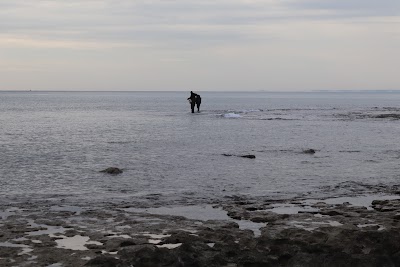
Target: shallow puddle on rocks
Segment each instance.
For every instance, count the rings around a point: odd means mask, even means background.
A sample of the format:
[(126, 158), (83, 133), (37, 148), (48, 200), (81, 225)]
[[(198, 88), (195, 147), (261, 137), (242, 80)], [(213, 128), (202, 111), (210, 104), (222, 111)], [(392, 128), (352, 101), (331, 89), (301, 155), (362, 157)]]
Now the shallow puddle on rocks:
[(10, 208), (9, 208), (3, 211), (0, 211), (0, 217), (2, 220), (6, 220), (9, 216), (15, 215), (17, 212), (21, 212), (22, 210), (16, 207), (12, 207)]
[(34, 231), (28, 232), (28, 236), (35, 236), (44, 235), (55, 236), (55, 234), (60, 234), (64, 233), (67, 229), (61, 226), (52, 226), (41, 224), (37, 224), (32, 221), (30, 223), (30, 227), (35, 228), (44, 228), (46, 229)]
[(181, 246), (183, 244), (181, 243), (177, 243), (175, 244), (169, 244), (157, 245), (157, 247), (161, 248), (174, 249)]
[(232, 221), (238, 224), (240, 229), (248, 229), (253, 231), (256, 237), (261, 235), (260, 228), (267, 225), (264, 223), (255, 223), (250, 221), (244, 220), (235, 220), (229, 217), (226, 211), (221, 208), (215, 208), (210, 205), (203, 206), (187, 206), (169, 207), (151, 208), (145, 209), (131, 208), (127, 208), (123, 210), (130, 212), (147, 213), (151, 214), (164, 215), (181, 216), (189, 219), (196, 220), (204, 221), (211, 220), (219, 220)]
[(98, 245), (104, 245), (100, 242), (94, 241), (89, 241), (90, 239), (89, 237), (85, 236), (76, 235), (72, 237), (60, 236), (63, 239), (58, 239), (54, 241), (56, 242), (58, 248), (68, 249), (73, 250), (88, 250), (88, 249), (85, 245), (91, 244)]
[(147, 232), (139, 234), (144, 236), (151, 237), (148, 239), (148, 243), (153, 244), (157, 244), (161, 243), (162, 240), (161, 239), (172, 236), (169, 234), (152, 234)]
[(8, 242), (0, 242), (0, 248), (3, 247), (17, 248), (21, 248), (21, 252), (17, 254), (20, 255), (30, 254), (33, 250), (30, 246), (22, 244), (17, 244), (11, 243), (7, 241)]
[(338, 227), (344, 225), (337, 221), (333, 221), (329, 220), (325, 222), (301, 221), (291, 221), (290, 224), (298, 228), (300, 228), (308, 231), (312, 231), (323, 226), (327, 226)]
[(300, 212), (317, 212), (320, 210), (319, 209), (311, 207), (312, 206), (300, 206), (293, 204), (274, 204), (270, 206), (274, 207), (272, 209), (268, 209), (267, 211), (271, 211), (278, 214), (297, 214)]

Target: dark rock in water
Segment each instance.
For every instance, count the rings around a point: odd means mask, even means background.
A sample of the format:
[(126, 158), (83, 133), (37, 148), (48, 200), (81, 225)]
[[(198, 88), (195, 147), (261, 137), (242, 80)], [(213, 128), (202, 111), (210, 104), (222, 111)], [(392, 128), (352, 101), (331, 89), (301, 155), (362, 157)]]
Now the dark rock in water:
[(241, 155), (238, 157), (247, 158), (254, 159), (257, 157), (254, 155)]
[(201, 238), (188, 232), (183, 231), (179, 231), (175, 233), (171, 233), (171, 236), (166, 238), (165, 237), (164, 243), (174, 244), (188, 242), (203, 241), (203, 242), (205, 241)]
[(121, 258), (125, 259), (126, 266), (150, 267), (155, 266), (172, 266), (179, 261), (173, 251), (165, 248), (159, 248), (153, 245), (148, 244), (144, 245), (130, 246), (124, 248), (120, 251), (118, 253)]
[(104, 170), (100, 171), (101, 172), (109, 174), (115, 175), (123, 173), (124, 172), (120, 169), (115, 167), (110, 167)]
[(320, 212), (322, 215), (335, 216), (344, 214), (338, 210), (327, 210), (329, 211), (324, 211)]
[(392, 119), (400, 119), (400, 114), (380, 114), (372, 117), (376, 118), (380, 118), (383, 119), (387, 118)]
[(251, 154), (247, 155), (239, 155), (225, 154), (221, 154), (224, 156), (229, 157), (234, 156), (238, 157), (247, 158), (253, 159), (257, 157), (254, 155), (249, 155)]
[(93, 259), (92, 259), (85, 264), (85, 266), (89, 266), (104, 267), (113, 267), (120, 266), (121, 261), (115, 258), (114, 257), (101, 255)]
[(88, 244), (84, 246), (88, 247), (87, 248), (92, 250), (97, 249), (103, 249), (106, 247), (103, 245), (92, 244)]
[(129, 246), (138, 245), (136, 241), (134, 240), (124, 240), (126, 241), (122, 241), (120, 244), (120, 247), (125, 247)]
[(307, 149), (309, 150), (304, 150), (303, 153), (308, 154), (314, 154), (317, 152), (313, 149)]

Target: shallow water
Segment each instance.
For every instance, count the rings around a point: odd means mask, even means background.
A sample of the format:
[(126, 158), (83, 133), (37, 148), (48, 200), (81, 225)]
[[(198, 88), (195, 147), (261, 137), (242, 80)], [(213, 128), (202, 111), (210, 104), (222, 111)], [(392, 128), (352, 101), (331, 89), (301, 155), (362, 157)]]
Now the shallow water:
[[(202, 93), (202, 113), (190, 114), (187, 92), (150, 93), (138, 92), (95, 92), (0, 92), (0, 184), (0, 195), (9, 197), (28, 196), (32, 198), (53, 197), (57, 199), (70, 197), (91, 200), (111, 198), (131, 198), (142, 199), (147, 203), (161, 204), (165, 201), (189, 204), (194, 204), (233, 195), (288, 197), (302, 194), (325, 195), (336, 194), (346, 190), (351, 191), (353, 186), (359, 189), (365, 186), (380, 184), (390, 185), (397, 183), (399, 171), (400, 145), (397, 141), (400, 125), (400, 121), (396, 117), (382, 118), (376, 117), (382, 114), (400, 114), (400, 94), (300, 93), (295, 94), (261, 93)], [(110, 166), (121, 167), (125, 172), (117, 176), (111, 176), (98, 172)], [(256, 159), (223, 156), (222, 154), (242, 155), (255, 154)], [(311, 147), (317, 152), (312, 155), (301, 152)]]
[(185, 206), (169, 207), (151, 208), (145, 209), (131, 208), (127, 208), (123, 210), (130, 212), (146, 213), (161, 215), (181, 216), (188, 219), (205, 221), (210, 220), (218, 220), (231, 221), (237, 223), (240, 229), (247, 229), (252, 231), (256, 236), (260, 236), (261, 233), (260, 228), (267, 226), (265, 223), (257, 223), (247, 220), (234, 220), (228, 216), (226, 211), (221, 208), (216, 208), (209, 205), (203, 206)]

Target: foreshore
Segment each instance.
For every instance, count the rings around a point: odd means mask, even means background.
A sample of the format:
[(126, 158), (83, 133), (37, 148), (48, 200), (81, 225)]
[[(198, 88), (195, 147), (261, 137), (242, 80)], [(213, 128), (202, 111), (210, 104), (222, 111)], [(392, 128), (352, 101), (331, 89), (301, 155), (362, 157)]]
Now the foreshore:
[(349, 195), (326, 199), (312, 199), (306, 198), (280, 199), (254, 198), (243, 196), (228, 197), (224, 200), (206, 204), (161, 206), (148, 207), (134, 202), (126, 201), (118, 203), (102, 202), (88, 205), (83, 203), (50, 199), (39, 201), (24, 201), (2, 202), (0, 209), (0, 266), (49, 266), (53, 267), (72, 266), (136, 266), (208, 266), (244, 267), (253, 266), (400, 266), (400, 195), (396, 188), (383, 192), (378, 189), (376, 194)]

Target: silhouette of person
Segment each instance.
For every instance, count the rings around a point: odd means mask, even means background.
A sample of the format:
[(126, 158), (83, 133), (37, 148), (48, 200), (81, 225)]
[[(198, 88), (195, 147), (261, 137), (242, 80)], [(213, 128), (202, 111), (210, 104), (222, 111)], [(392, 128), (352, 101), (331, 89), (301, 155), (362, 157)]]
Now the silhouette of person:
[(195, 97), (196, 101), (196, 105), (199, 113), (200, 111), (201, 99), (200, 95), (197, 94), (196, 99)]
[(191, 107), (191, 112), (194, 113), (194, 109), (196, 102), (196, 98), (197, 94), (196, 94), (191, 91), (190, 93), (190, 97), (186, 100), (189, 100)]

